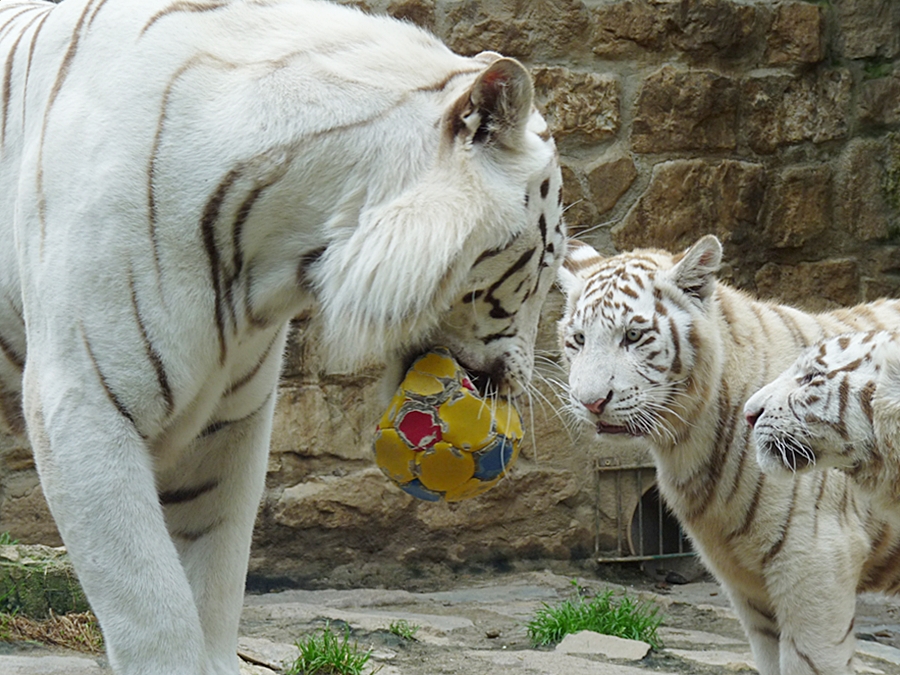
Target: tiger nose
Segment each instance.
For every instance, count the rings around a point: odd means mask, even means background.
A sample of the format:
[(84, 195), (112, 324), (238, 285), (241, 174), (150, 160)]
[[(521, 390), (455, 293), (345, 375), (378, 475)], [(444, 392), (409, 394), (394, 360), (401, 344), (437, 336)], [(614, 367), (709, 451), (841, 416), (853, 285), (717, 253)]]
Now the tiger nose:
[(758, 409), (749, 409), (745, 411), (745, 417), (750, 427), (753, 428), (763, 412), (763, 408)]
[(610, 391), (605, 398), (598, 399), (590, 403), (583, 403), (584, 407), (590, 412), (598, 415), (602, 413), (609, 402), (612, 398), (614, 392)]

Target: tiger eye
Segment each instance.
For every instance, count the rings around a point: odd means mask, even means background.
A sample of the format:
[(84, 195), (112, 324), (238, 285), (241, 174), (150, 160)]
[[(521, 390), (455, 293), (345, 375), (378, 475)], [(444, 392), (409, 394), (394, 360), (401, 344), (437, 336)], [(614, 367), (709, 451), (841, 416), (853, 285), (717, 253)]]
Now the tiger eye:
[(629, 343), (633, 343), (639, 340), (643, 334), (641, 330), (632, 328), (627, 330), (625, 334), (625, 340)]

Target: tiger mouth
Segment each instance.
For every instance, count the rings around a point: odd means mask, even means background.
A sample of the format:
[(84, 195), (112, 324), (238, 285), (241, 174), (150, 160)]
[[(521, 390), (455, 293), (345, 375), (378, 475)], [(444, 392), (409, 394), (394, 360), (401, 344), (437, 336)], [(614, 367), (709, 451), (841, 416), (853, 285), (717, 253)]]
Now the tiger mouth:
[(470, 368), (460, 362), (467, 373), (471, 382), (480, 395), (484, 398), (490, 397), (491, 393), (495, 393), (499, 390), (499, 386), (494, 380), (491, 374), (487, 372)]
[(603, 434), (618, 435), (624, 435), (639, 436), (640, 434), (634, 432), (633, 430), (626, 426), (608, 424), (601, 421), (596, 422), (596, 433), (599, 435)]
[(812, 449), (790, 436), (786, 436), (773, 440), (766, 441), (765, 450), (766, 455), (783, 465), (786, 469), (794, 472), (802, 471), (815, 465), (816, 459)]

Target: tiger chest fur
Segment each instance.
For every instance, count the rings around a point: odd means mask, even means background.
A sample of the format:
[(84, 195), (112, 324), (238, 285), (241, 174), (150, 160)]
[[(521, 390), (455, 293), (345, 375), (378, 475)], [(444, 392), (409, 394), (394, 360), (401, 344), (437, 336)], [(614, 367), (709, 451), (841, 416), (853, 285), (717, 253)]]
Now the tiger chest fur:
[(898, 590), (900, 571), (891, 561), (900, 543), (900, 529), (873, 513), (848, 476), (834, 470), (772, 478), (760, 470), (743, 410), (744, 402), (761, 386), (790, 364), (804, 347), (825, 336), (849, 331), (900, 327), (900, 301), (885, 301), (814, 315), (781, 305), (759, 301), (714, 280), (721, 261), (721, 246), (714, 237), (705, 237), (678, 257), (660, 251), (640, 250), (605, 259), (587, 245), (573, 243), (559, 278), (568, 296), (567, 310), (559, 325), (560, 340), (569, 371), (570, 409), (595, 428), (604, 444), (611, 448), (651, 447), (661, 492), (693, 540), (704, 561), (724, 587), (746, 631), (760, 674), (807, 675), (853, 672), (855, 596), (858, 590)]
[(59, 4), (8, 0), (0, 5), (0, 59), (3, 63), (0, 137), (0, 422), (31, 440), (45, 495), (102, 629), (111, 664), (120, 675), (238, 675), (236, 639), (253, 523), (263, 487), (277, 384), (289, 320), (299, 312), (318, 312), (330, 364), (344, 370), (384, 363), (389, 391), (414, 355), (442, 344), (467, 368), (483, 375), (494, 391), (516, 396), (529, 384), (540, 309), (565, 251), (560, 168), (546, 123), (534, 107), (531, 77), (519, 62), (488, 52), (469, 58), (454, 54), (430, 34), (406, 23), (315, 0), (187, 0), (67, 0)]

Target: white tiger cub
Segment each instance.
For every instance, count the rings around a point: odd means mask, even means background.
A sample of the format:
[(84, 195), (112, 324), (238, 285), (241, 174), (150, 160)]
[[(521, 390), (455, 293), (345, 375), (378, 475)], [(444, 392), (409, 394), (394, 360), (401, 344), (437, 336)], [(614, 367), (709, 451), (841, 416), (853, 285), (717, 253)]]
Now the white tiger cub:
[(656, 250), (639, 250), (605, 259), (587, 245), (572, 241), (559, 279), (568, 296), (566, 312), (559, 324), (560, 341), (569, 370), (570, 406), (577, 415), (594, 426), (605, 445), (624, 448), (650, 446), (662, 495), (693, 541), (703, 560), (725, 589), (745, 629), (760, 675), (850, 675), (855, 648), (854, 620), (857, 591), (900, 589), (900, 572), (893, 560), (900, 545), (900, 527), (871, 512), (848, 476), (835, 470), (796, 474), (785, 480), (768, 479), (755, 460), (750, 428), (741, 410), (751, 394), (790, 364), (804, 348), (822, 337), (854, 330), (900, 329), (900, 301), (884, 301), (813, 315), (786, 306), (758, 301), (715, 280), (722, 254), (719, 240), (708, 235), (679, 256)]
[(884, 516), (900, 517), (900, 334), (885, 331), (841, 335), (823, 340), (806, 350), (780, 375), (753, 395), (745, 404), (744, 413), (753, 428), (758, 462), (766, 473), (779, 474), (834, 467), (848, 474)]
[(515, 395), (530, 379), (539, 311), (565, 249), (558, 159), (544, 119), (534, 110), (532, 81), (520, 63), (489, 52), (469, 59), (454, 54), (432, 36), (408, 24), (313, 0), (66, 0), (60, 4), (7, 0), (0, 4), (0, 60), (4, 64), (0, 124), (0, 397), (8, 426), (30, 434), (45, 495), (103, 631), (111, 664), (119, 675), (237, 675), (236, 639), (252, 528), (263, 487), (274, 402), (288, 320), (316, 305), (324, 315), (325, 343), (345, 368), (381, 360), (396, 377), (409, 357), (432, 345), (445, 344), (468, 368), (488, 374), (497, 390)]

